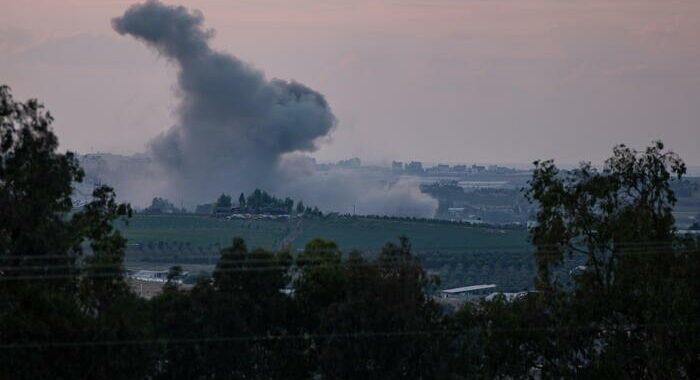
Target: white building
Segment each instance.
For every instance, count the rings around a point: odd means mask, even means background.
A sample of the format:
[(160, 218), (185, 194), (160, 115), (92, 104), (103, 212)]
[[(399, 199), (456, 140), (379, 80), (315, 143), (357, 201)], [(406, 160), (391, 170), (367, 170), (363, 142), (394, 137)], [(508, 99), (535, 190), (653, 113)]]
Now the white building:
[[(164, 283), (167, 282), (167, 278), (169, 271), (138, 270), (134, 271), (129, 271), (127, 276), (136, 280), (155, 282), (160, 282)], [(188, 272), (183, 272), (173, 280), (173, 282), (182, 283), (182, 279), (187, 276)]]
[(495, 284), (483, 284), (479, 285), (475, 285), (463, 287), (441, 290), (441, 294), (442, 298), (461, 297), (465, 297), (486, 295), (488, 290), (498, 286)]

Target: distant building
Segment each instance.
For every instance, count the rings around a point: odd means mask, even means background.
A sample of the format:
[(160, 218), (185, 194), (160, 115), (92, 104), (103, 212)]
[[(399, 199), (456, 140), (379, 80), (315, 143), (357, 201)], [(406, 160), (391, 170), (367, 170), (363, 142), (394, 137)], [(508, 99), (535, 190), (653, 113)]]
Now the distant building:
[(272, 215), (286, 215), (290, 213), (290, 211), (282, 207), (273, 207), (269, 208), (266, 208), (262, 210), (261, 210), (263, 214)]
[(481, 217), (474, 215), (470, 215), (466, 218), (461, 220), (464, 222), (471, 224), (482, 224), (484, 223)]
[[(127, 276), (136, 280), (144, 281), (157, 282), (166, 282), (168, 275), (169, 271), (137, 270), (132, 271), (128, 271)], [(182, 272), (180, 275), (173, 279), (174, 282), (181, 283), (183, 279), (187, 276), (189, 272)]]
[(452, 220), (461, 220), (464, 218), (465, 214), (465, 208), (463, 207), (451, 207), (447, 209), (447, 211), (448, 217)]
[(167, 278), (168, 271), (161, 271), (143, 270), (139, 270), (129, 274), (129, 277), (140, 280), (145, 281), (166, 282)]
[(452, 171), (457, 172), (466, 172), (467, 170), (467, 166), (465, 165), (454, 165), (452, 169)]
[(421, 173), (424, 171), (423, 168), (422, 163), (418, 161), (413, 161), (408, 164), (405, 167), (406, 172), (413, 173)]
[(486, 170), (486, 167), (484, 166), (476, 165), (472, 165), (471, 169), (473, 173), (474, 172), (482, 172)]
[(213, 205), (210, 203), (206, 203), (208, 204), (201, 204), (196, 206), (195, 213), (196, 214), (210, 215), (212, 213), (212, 209)]
[(498, 287), (494, 284), (483, 284), (481, 285), (475, 285), (463, 287), (441, 290), (440, 293), (442, 298), (461, 297), (465, 297), (484, 296), (488, 294), (489, 290)]
[(224, 217), (229, 215), (232, 214), (231, 207), (221, 206), (217, 206), (214, 211), (214, 215), (217, 217)]
[(507, 174), (516, 172), (516, 170), (511, 168), (504, 167), (496, 165), (489, 165), (488, 170), (490, 172), (498, 174)]
[(360, 168), (361, 166), (361, 161), (359, 158), (355, 157), (347, 160), (342, 160), (337, 163), (337, 166), (345, 168)]
[(403, 172), (404, 168), (404, 166), (403, 162), (393, 161), (392, 160), (392, 165), (391, 167), (393, 172)]
[(450, 166), (446, 164), (438, 164), (437, 167), (437, 171), (441, 173), (445, 173), (450, 172)]

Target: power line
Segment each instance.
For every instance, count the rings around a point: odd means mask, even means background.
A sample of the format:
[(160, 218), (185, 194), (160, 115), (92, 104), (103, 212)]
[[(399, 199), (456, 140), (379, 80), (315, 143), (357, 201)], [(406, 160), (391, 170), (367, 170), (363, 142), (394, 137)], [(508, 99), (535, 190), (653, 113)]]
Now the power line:
[[(411, 247), (411, 252), (420, 254), (421, 252), (440, 253), (435, 251), (450, 249), (459, 250), (464, 250), (468, 253), (478, 253), (505, 252), (506, 249), (518, 249), (523, 251), (507, 252), (512, 253), (559, 252), (572, 249), (570, 247), (579, 248), (586, 248), (586, 245), (578, 246), (563, 246), (559, 244), (529, 245), (520, 244), (518, 245), (500, 245), (478, 246), (466, 245), (444, 246), (436, 246), (428, 248), (419, 248)], [(682, 242), (674, 241), (661, 241), (657, 242), (653, 241), (646, 242), (635, 241), (633, 242), (614, 242), (612, 246), (593, 246), (593, 248), (604, 250), (612, 250), (616, 249), (627, 250), (631, 248), (637, 250), (647, 250), (650, 248), (667, 248), (675, 251), (693, 249), (678, 245)], [(29, 259), (48, 259), (89, 258), (98, 257), (102, 258), (113, 257), (125, 257), (127, 253), (110, 254), (96, 253), (83, 253), (85, 254), (47, 255), (38, 254), (20, 255), (14, 255), (10, 254), (0, 255), (0, 260)], [(384, 249), (380, 249), (362, 250), (358, 252), (362, 253), (381, 253)], [(342, 253), (349, 253), (358, 250), (338, 250)], [(280, 250), (265, 251), (269, 253), (284, 251), (284, 249)], [(254, 250), (250, 250), (243, 254), (255, 254)], [(221, 255), (221, 250), (213, 251)], [(229, 247), (223, 247), (223, 251)], [(208, 257), (206, 254), (201, 257)]]
[[(356, 339), (406, 337), (445, 335), (457, 335), (470, 332), (476, 327), (469, 329), (442, 329), (402, 331), (370, 331), (347, 333), (270, 335), (252, 335), (221, 337), (181, 338), (106, 340), (47, 342), (33, 342), (6, 344), (0, 344), (0, 350), (56, 347), (54, 348), (104, 346), (158, 345), (171, 344), (223, 343), (232, 342), (271, 341), (280, 341), (301, 340), (308, 341), (314, 339)], [(575, 330), (594, 331), (629, 331), (644, 328), (659, 328), (676, 329), (692, 327), (700, 327), (700, 323), (694, 322), (658, 322), (656, 323), (638, 323), (625, 327), (614, 328), (609, 326), (611, 323), (595, 325), (587, 324), (544, 327), (514, 327), (504, 328), (484, 327), (483, 331), (490, 333), (536, 332), (547, 332), (552, 333)]]

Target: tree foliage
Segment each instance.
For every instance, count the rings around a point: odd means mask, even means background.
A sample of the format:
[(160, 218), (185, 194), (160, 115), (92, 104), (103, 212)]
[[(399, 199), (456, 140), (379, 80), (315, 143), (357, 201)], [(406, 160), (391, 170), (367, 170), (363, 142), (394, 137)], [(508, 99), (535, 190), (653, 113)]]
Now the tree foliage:
[[(699, 374), (700, 337), (697, 322), (700, 312), (696, 296), (700, 283), (689, 271), (700, 265), (696, 240), (677, 237), (672, 210), (676, 200), (670, 181), (682, 178), (686, 167), (676, 154), (664, 150), (663, 144), (658, 142), (641, 152), (619, 145), (600, 171), (585, 163), (575, 170), (561, 171), (550, 161), (537, 162), (527, 194), (538, 206), (537, 224), (531, 231), (531, 241), (536, 246), (537, 292), (512, 302), (498, 300), (486, 302), (474, 312), (462, 311), (470, 317), (462, 327), (469, 331), (476, 329), (482, 357), (479, 369), (489, 377), (525, 377), (535, 375), (547, 378), (577, 377), (596, 378), (696, 378)], [(511, 359), (498, 364), (500, 352), (506, 352)], [(583, 264), (572, 267), (576, 261)]]
[[(145, 302), (131, 293), (122, 274), (122, 260), (126, 240), (112, 226), (112, 220), (132, 214), (129, 205), (116, 203), (113, 190), (105, 186), (95, 188), (92, 201), (77, 211), (72, 211), (72, 184), (82, 180), (83, 174), (73, 153), (57, 153), (58, 142), (50, 127), (53, 119), (36, 100), (16, 102), (7, 86), (0, 86), (0, 225), (0, 305), (0, 343), (6, 348), (0, 358), (0, 378), (73, 377), (105, 377), (130, 378), (144, 372), (149, 362), (148, 349), (105, 346), (88, 348), (88, 342), (139, 339), (148, 335), (147, 315), (140, 312)], [(84, 363), (82, 367), (65, 364), (75, 362)], [(133, 354), (141, 355), (139, 361), (132, 358)]]
[(312, 336), (311, 350), (314, 367), (322, 378), (367, 378), (371, 379), (438, 378), (446, 372), (439, 359), (447, 347), (443, 327), (441, 309), (425, 292), (436, 284), (436, 279), (426, 274), (412, 253), (407, 239), (402, 238), (399, 244), (389, 243), (385, 245), (379, 257), (372, 261), (365, 259), (357, 252), (351, 253), (347, 260), (341, 261), (334, 243), (320, 240), (311, 241), (300, 256), (301, 261), (316, 258), (315, 265), (304, 265), (302, 276), (295, 282), (295, 296), (306, 331)]
[(152, 200), (151, 205), (144, 209), (144, 212), (149, 213), (185, 213), (188, 212), (184, 209), (180, 209), (176, 207), (173, 203), (168, 200), (164, 198), (158, 197), (154, 197)]
[(221, 194), (215, 203), (216, 207), (230, 209), (232, 206), (232, 199), (230, 195), (225, 194)]

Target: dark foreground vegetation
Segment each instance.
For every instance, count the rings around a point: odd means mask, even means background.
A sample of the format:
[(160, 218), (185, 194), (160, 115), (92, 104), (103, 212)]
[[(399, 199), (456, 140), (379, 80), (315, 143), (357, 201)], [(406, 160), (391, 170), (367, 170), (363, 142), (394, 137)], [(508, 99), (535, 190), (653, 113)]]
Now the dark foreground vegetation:
[[(683, 162), (659, 143), (640, 153), (619, 145), (601, 172), (585, 165), (574, 171), (560, 172), (550, 161), (538, 162), (526, 196), (537, 205), (537, 226), (531, 230), (531, 241), (536, 247), (537, 291), (509, 301), (502, 297), (465, 305), (455, 312), (446, 310), (428, 296), (439, 280), (423, 271), (407, 239), (387, 244), (370, 260), (358, 252), (342, 255), (334, 242), (318, 239), (310, 241), (298, 256), (286, 251), (249, 250), (240, 238), (222, 250), (212, 276), (200, 278), (193, 288), (184, 290), (171, 280), (159, 296), (147, 301), (135, 295), (125, 281), (122, 264), (126, 241), (112, 223), (131, 214), (130, 206), (117, 203), (113, 191), (105, 186), (95, 189), (93, 201), (77, 212), (71, 212), (72, 183), (81, 180), (82, 173), (73, 154), (56, 154), (57, 140), (49, 128), (52, 120), (36, 101), (14, 102), (7, 87), (0, 89), (0, 378), (146, 378), (321, 379), (602, 378), (700, 378), (700, 248), (696, 239), (676, 236), (671, 209), (676, 199), (670, 181), (685, 174)], [(582, 264), (574, 268), (561, 266), (573, 259)]]

